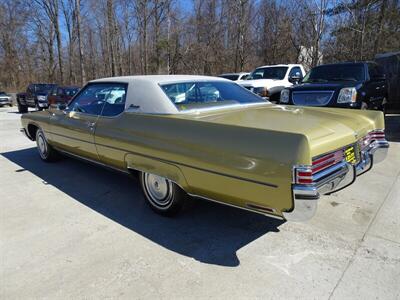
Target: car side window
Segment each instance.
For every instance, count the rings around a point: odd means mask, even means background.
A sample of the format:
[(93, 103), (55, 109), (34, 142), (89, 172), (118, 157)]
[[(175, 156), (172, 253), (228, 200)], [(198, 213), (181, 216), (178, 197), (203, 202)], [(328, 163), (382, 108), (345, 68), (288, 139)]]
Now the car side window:
[(112, 103), (116, 102), (121, 101), (120, 97), (117, 97), (115, 90), (120, 90), (121, 86), (126, 86), (118, 83), (91, 83), (86, 86), (74, 99), (69, 105), (68, 110), (83, 113), (94, 115), (100, 115), (106, 102)]
[(370, 79), (373, 79), (379, 76), (378, 71), (378, 69), (376, 65), (372, 64), (368, 64), (368, 70)]
[(105, 98), (105, 101), (103, 109), (101, 113), (102, 116), (107, 116), (109, 117), (116, 116), (122, 113), (125, 109), (126, 95), (127, 85), (125, 84), (116, 84), (111, 88), (110, 88), (109, 92)]

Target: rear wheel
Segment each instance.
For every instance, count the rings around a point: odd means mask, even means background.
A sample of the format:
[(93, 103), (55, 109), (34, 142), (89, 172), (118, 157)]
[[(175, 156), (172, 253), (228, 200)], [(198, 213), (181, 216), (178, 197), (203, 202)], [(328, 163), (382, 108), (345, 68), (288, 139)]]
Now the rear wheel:
[(159, 214), (166, 216), (174, 216), (182, 210), (187, 199), (187, 194), (177, 185), (173, 182), (165, 178), (151, 173), (141, 172), (140, 177), (140, 181), (143, 192), (147, 202), (153, 210)]
[(59, 153), (49, 145), (43, 131), (39, 128), (36, 132), (36, 138), (37, 148), (40, 156), (42, 160), (46, 162), (50, 162), (55, 161), (59, 159)]

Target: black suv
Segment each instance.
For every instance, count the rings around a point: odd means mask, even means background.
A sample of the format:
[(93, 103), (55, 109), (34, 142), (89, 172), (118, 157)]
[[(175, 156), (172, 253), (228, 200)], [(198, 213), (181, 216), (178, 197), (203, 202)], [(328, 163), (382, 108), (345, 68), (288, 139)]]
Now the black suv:
[(350, 63), (342, 63), (322, 65), (312, 68), (308, 74), (303, 79), (300, 84), (282, 90), (280, 100), (280, 104), (288, 104), (304, 106), (319, 106), (349, 108), (368, 109), (376, 109), (383, 110), (387, 101), (388, 95), (388, 90), (386, 77), (381, 67), (377, 64), (373, 62), (354, 62)]
[(30, 84), (27, 89), (25, 93), (21, 93), (17, 94), (17, 98), (18, 110), (22, 113), (27, 112), (28, 107), (34, 107), (38, 110), (42, 110), (43, 108), (47, 108), (49, 105), (47, 97), (52, 89), (57, 85), (55, 84), (34, 83), (36, 84)]

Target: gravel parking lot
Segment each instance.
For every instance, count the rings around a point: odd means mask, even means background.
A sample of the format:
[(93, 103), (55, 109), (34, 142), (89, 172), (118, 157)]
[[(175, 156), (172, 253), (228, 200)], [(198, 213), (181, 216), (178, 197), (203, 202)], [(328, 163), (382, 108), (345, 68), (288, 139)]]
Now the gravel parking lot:
[(34, 144), (20, 133), (20, 117), (15, 108), (0, 108), (0, 299), (30, 298), (258, 298), (289, 299), (293, 298), (314, 299), (400, 299), (400, 115), (387, 116), (388, 135), (391, 145), (388, 158), (368, 173), (362, 176), (349, 188), (322, 199), (317, 215), (308, 223), (287, 223), (240, 210), (199, 200), (188, 211), (174, 219), (159, 217), (148, 208), (142, 196), (137, 182), (130, 177), (68, 158), (53, 164), (43, 163), (39, 158)]

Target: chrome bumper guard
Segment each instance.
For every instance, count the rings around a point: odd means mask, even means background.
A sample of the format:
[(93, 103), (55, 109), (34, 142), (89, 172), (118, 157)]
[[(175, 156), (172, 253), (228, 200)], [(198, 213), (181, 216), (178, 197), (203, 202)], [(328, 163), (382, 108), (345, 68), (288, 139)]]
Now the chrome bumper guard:
[(355, 181), (357, 176), (362, 174), (370, 170), (374, 164), (378, 163), (384, 160), (388, 152), (389, 144), (386, 140), (372, 142), (361, 154), (360, 162), (355, 165), (346, 162), (342, 162), (326, 169), (318, 173), (314, 178), (316, 183), (312, 185), (293, 185), (292, 187), (294, 203), (294, 208), (289, 212), (283, 212), (283, 217), (289, 221), (304, 221), (308, 220), (314, 216), (316, 212), (318, 204), (318, 201), (321, 195), (328, 194), (338, 191), (350, 185)]

